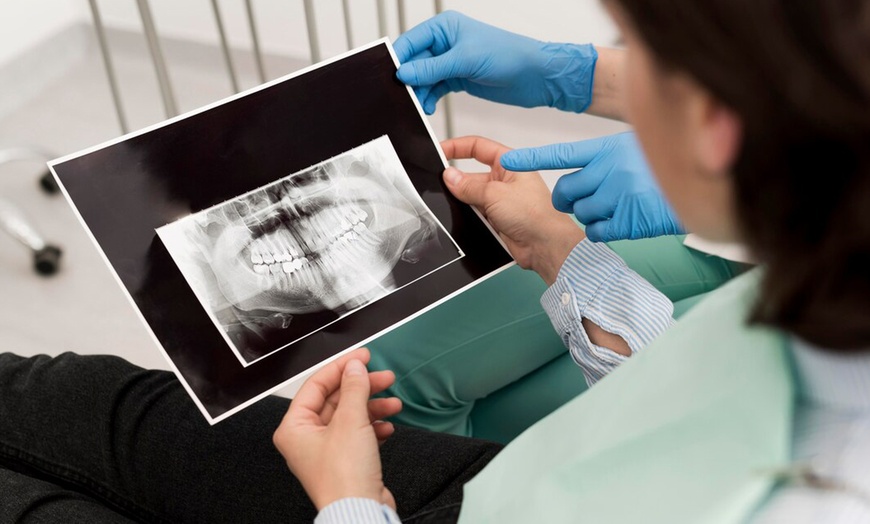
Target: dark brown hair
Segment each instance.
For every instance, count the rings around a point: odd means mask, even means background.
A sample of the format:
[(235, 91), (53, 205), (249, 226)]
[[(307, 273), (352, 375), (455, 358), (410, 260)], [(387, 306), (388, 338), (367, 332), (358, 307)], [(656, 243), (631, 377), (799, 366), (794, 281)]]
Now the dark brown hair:
[(743, 146), (733, 170), (737, 214), (742, 233), (751, 250), (767, 267), (753, 320), (782, 328), (822, 347), (845, 350), (870, 348), (870, 0), (613, 0), (622, 10), (663, 69), (686, 73), (741, 117), (744, 128)]

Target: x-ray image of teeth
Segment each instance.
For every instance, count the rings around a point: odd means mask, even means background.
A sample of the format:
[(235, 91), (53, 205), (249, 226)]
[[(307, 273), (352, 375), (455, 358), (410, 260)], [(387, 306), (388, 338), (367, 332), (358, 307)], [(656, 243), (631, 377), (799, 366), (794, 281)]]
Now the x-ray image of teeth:
[(387, 135), (334, 158), (223, 203), (157, 229), (160, 238), (199, 299), (245, 366), (269, 355), (461, 257), (462, 253), (416, 193)]

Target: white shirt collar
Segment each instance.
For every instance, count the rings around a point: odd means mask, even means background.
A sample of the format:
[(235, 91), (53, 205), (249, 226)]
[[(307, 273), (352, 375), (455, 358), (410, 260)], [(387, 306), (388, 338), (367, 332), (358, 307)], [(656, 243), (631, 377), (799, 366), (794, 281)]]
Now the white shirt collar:
[(804, 400), (817, 405), (833, 409), (851, 411), (870, 411), (870, 351), (847, 353), (837, 353), (821, 349), (797, 338), (792, 338), (792, 347), (800, 394)]

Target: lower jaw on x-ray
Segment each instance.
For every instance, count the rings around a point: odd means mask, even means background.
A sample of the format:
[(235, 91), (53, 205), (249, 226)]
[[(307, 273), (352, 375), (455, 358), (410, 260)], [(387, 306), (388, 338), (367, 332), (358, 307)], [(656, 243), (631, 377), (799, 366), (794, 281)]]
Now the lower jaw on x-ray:
[(212, 312), (239, 349), (252, 345), (251, 338), (264, 337), (270, 330), (290, 328), (301, 315), (313, 316), (323, 323), (366, 305), (388, 294), (398, 286), (392, 273), (397, 264), (415, 264), (433, 244), (438, 244), (437, 223), (424, 206), (412, 204), (384, 173), (385, 167), (370, 159), (347, 154), (311, 169), (298, 173), (208, 210), (198, 216), (186, 236), (197, 245), (213, 275), (213, 288), (205, 294), (212, 297)]
[[(400, 259), (410, 237), (423, 225), (413, 206), (402, 197), (388, 201), (336, 190), (334, 176), (326, 173), (333, 166), (329, 165), (296, 176), (261, 194), (255, 194), (212, 213), (209, 231), (220, 231), (211, 253), (211, 261), (219, 286), (227, 300), (241, 310), (264, 310), (293, 313), (309, 313), (324, 310), (340, 311), (354, 309), (393, 289), (391, 271)], [(368, 166), (357, 161), (349, 168), (353, 171), (368, 172)], [(370, 182), (363, 180), (355, 184), (360, 191)], [(356, 179), (343, 176), (343, 188)], [(383, 197), (378, 190), (372, 197)]]

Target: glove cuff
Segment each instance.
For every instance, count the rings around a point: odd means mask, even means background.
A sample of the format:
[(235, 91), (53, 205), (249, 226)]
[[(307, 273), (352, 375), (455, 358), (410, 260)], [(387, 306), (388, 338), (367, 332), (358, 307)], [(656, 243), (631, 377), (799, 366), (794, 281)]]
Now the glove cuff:
[(595, 66), (599, 55), (593, 45), (589, 44), (580, 45), (576, 44), (542, 43), (542, 50), (547, 58), (543, 65), (545, 85), (547, 96), (547, 105), (561, 110), (582, 113), (588, 108), (592, 101)]

